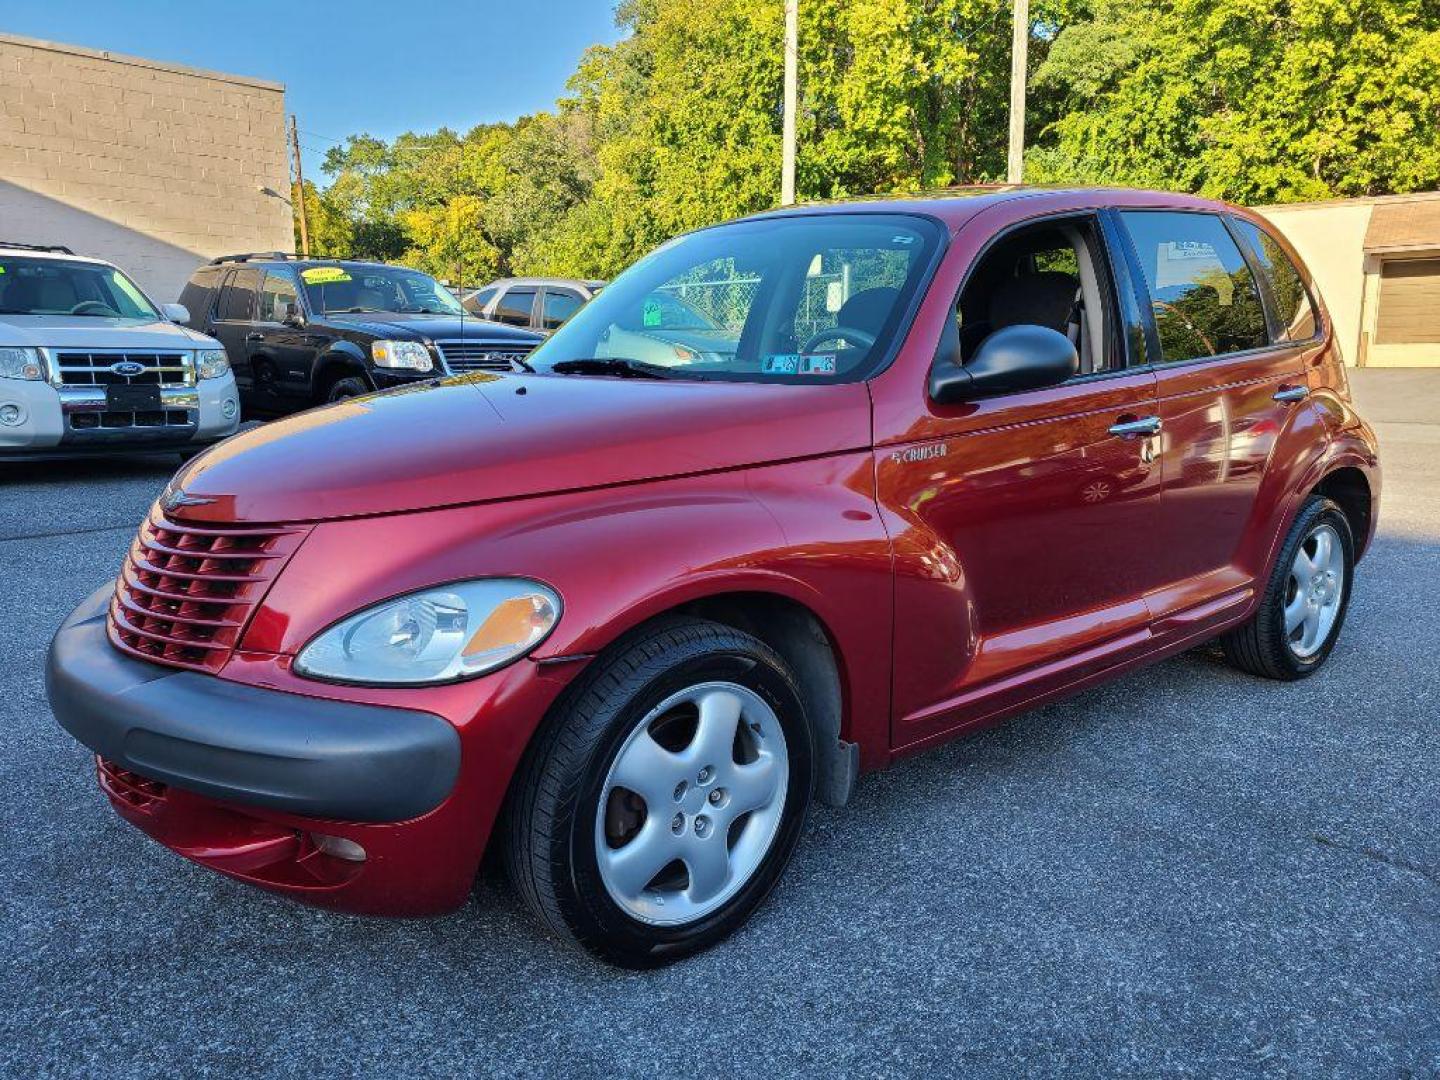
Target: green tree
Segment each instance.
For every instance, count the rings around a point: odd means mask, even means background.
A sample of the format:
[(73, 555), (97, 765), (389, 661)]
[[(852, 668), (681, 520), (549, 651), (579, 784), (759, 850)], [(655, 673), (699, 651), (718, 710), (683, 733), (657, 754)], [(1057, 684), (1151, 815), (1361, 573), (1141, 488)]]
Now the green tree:
[(1035, 77), (1037, 87), (1058, 97), (1059, 115), (1026, 161), (1035, 179), (1064, 182), (1105, 182), (1174, 188), (1245, 202), (1287, 201), (1411, 191), (1440, 186), (1440, 8), (1431, 0), (1151, 0), (1136, 4), (1103, 0), (1089, 19), (1064, 27)]

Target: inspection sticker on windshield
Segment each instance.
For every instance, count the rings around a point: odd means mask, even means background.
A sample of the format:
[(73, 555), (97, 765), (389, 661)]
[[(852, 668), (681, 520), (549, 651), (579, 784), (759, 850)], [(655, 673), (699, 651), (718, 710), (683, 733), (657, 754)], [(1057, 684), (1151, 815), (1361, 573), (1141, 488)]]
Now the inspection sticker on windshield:
[(761, 369), (763, 374), (786, 375), (811, 375), (815, 376), (834, 375), (837, 370), (835, 354), (772, 354), (763, 358)]
[(662, 310), (659, 302), (653, 299), (647, 299), (644, 303), (642, 311), (642, 318), (643, 326), (649, 328), (661, 327), (663, 321)]
[(308, 284), (326, 284), (350, 281), (352, 277), (341, 267), (315, 267), (301, 270), (301, 277)]

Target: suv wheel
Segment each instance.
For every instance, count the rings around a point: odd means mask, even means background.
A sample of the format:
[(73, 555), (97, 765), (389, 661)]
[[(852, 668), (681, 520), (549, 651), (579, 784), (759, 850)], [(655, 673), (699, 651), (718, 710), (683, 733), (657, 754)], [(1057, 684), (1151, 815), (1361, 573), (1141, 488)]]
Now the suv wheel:
[(720, 941), (744, 922), (774, 886), (796, 845), (814, 785), (812, 739), (795, 679), (779, 656), (752, 635), (700, 619), (674, 619), (643, 630), (588, 672), (541, 736), (519, 780), (509, 819), (507, 858), (511, 876), (528, 905), (551, 928), (615, 964), (649, 968), (684, 957)]
[(330, 386), (326, 396), (327, 403), (332, 403), (360, 396), (369, 392), (369, 388), (361, 377), (347, 377), (338, 380)]
[(1325, 663), (1338, 637), (1348, 606), (1354, 569), (1354, 542), (1348, 520), (1337, 504), (1322, 496), (1312, 496), (1305, 504), (1282, 545), (1256, 615), (1250, 622), (1222, 637), (1222, 644), (1227, 659), (1235, 666), (1257, 676), (1294, 681), (1310, 675)]

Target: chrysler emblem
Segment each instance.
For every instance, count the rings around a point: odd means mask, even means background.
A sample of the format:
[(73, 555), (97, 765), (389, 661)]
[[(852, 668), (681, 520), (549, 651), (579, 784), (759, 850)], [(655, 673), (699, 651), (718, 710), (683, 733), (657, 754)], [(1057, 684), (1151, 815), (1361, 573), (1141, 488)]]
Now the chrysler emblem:
[(214, 503), (215, 499), (207, 497), (191, 495), (177, 488), (168, 490), (162, 497), (162, 505), (165, 510), (172, 511), (181, 507), (208, 505)]
[(126, 360), (112, 364), (109, 369), (113, 373), (120, 376), (131, 378), (143, 374), (146, 369), (144, 365), (135, 361)]

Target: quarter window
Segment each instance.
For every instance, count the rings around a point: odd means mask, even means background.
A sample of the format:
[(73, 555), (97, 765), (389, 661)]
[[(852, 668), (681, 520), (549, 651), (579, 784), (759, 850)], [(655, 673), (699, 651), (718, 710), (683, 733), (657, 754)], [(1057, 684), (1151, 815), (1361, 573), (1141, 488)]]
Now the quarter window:
[(1315, 336), (1318, 324), (1314, 307), (1299, 271), (1274, 237), (1250, 221), (1234, 219), (1242, 236), (1264, 268), (1269, 277), (1281, 326), (1276, 340), (1282, 342), (1308, 341)]
[(1259, 293), (1253, 275), (1222, 221), (1211, 213), (1130, 211), (1120, 214), (1132, 239), (1149, 292), (1164, 363), (1222, 355), (1265, 346), (1270, 341)]
[(294, 282), (280, 275), (267, 272), (260, 292), (258, 321), (264, 322), (283, 323), (292, 305), (298, 307), (297, 291)]

